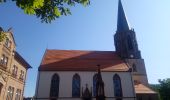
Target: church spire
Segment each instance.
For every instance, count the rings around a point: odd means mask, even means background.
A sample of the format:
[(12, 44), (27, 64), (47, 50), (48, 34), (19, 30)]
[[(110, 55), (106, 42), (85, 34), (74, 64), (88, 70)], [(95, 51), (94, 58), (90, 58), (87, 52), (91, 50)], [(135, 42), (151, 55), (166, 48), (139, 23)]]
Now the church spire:
[(125, 13), (122, 5), (121, 0), (119, 0), (118, 9), (118, 13), (117, 26), (117, 32), (127, 31), (131, 29), (129, 29), (128, 21), (127, 21)]
[(133, 59), (131, 58), (139, 59), (141, 58), (140, 49), (139, 51), (136, 37), (136, 34), (133, 29), (132, 31), (129, 27), (128, 22), (126, 18), (125, 13), (123, 9), (123, 7), (121, 1), (122, 0), (119, 0), (118, 9), (118, 14), (117, 27), (117, 31), (115, 35), (114, 36), (115, 45), (116, 51), (120, 56), (120, 57), (124, 58), (128, 59), (126, 58)]

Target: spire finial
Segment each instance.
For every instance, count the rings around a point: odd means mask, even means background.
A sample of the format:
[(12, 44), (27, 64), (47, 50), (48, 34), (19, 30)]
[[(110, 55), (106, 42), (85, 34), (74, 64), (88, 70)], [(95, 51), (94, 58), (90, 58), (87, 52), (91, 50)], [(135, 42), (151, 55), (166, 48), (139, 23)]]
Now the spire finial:
[(117, 32), (128, 31), (129, 29), (129, 27), (127, 19), (122, 5), (121, 0), (119, 0), (118, 7), (118, 14), (117, 27)]

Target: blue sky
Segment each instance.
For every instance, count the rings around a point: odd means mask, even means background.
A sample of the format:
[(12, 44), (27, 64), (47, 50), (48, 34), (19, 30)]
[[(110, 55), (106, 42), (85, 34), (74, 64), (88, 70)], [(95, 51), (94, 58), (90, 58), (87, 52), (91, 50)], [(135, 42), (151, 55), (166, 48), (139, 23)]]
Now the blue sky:
[[(41, 23), (41, 21), (34, 16), (25, 15), (23, 11), (16, 7), (14, 3), (9, 2), (4, 4), (1, 4), (0, 9), (0, 26), (6, 30), (11, 27), (13, 28), (13, 32), (17, 46), (17, 51), (31, 64), (33, 68), (28, 71), (25, 91), (24, 96), (33, 96), (35, 92), (36, 80), (37, 76), (38, 68), (40, 64), (41, 60), (46, 48), (51, 49), (56, 49), (79, 50), (104, 50), (115, 51), (114, 44), (113, 35), (115, 34), (117, 21), (117, 10), (118, 0), (91, 0), (91, 5), (87, 7), (77, 5), (71, 9), (72, 15), (65, 17), (64, 16), (52, 22), (51, 24)], [(170, 58), (170, 45), (169, 47), (170, 39), (170, 32), (169, 27), (170, 19), (169, 7), (170, 1), (168, 0), (122, 0), (123, 5), (129, 22), (132, 28), (134, 28), (136, 33), (139, 47), (141, 51), (142, 57), (144, 58), (149, 81), (149, 83), (158, 83), (158, 79), (162, 79), (170, 77), (169, 71), (170, 69), (169, 56)]]

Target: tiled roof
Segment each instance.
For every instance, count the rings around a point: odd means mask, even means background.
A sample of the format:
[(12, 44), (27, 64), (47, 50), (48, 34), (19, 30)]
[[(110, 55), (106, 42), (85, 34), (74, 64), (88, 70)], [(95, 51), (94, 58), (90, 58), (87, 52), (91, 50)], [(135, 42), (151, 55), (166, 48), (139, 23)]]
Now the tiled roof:
[(135, 90), (136, 94), (157, 94), (157, 93), (148, 87), (140, 83), (141, 84), (135, 84)]
[(117, 52), (111, 51), (91, 51), (73, 50), (46, 50), (46, 51), (43, 58), (39, 68), (39, 71), (96, 71), (97, 69), (96, 65), (101, 65), (101, 71), (128, 71), (129, 69), (122, 59), (115, 53)]

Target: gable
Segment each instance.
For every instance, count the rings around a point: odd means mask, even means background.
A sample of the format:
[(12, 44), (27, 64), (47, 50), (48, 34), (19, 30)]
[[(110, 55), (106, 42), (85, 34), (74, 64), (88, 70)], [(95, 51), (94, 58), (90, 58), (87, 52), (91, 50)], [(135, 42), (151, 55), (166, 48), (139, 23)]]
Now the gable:
[(12, 43), (13, 44), (16, 46), (16, 43), (12, 32), (5, 32), (7, 36), (8, 39), (9, 37), (9, 39)]

